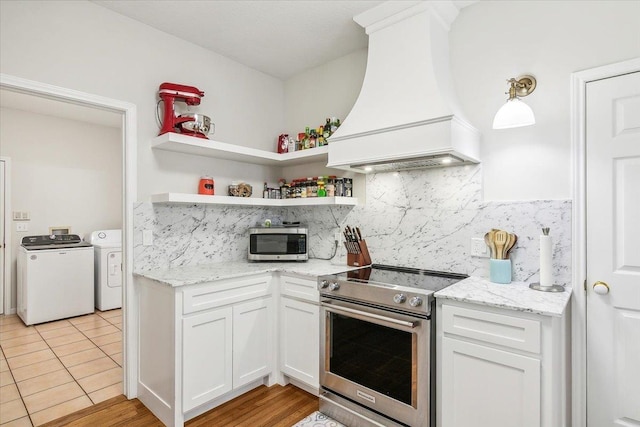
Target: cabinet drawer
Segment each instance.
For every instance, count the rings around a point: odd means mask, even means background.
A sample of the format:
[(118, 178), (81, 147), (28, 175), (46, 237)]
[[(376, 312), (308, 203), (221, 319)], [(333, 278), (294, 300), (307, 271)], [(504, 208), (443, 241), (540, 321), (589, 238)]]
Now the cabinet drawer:
[(477, 310), (442, 304), (442, 324), (443, 332), (473, 339), (493, 344), (538, 354), (541, 346), (541, 325), (538, 321)]
[(281, 294), (317, 303), (319, 300), (319, 293), (317, 289), (317, 280), (283, 275), (281, 278), (282, 283), (281, 286)]
[(220, 282), (213, 285), (208, 285), (187, 289), (183, 291), (183, 313), (186, 314), (230, 304), (271, 294), (271, 274), (248, 277), (250, 278), (234, 279)]

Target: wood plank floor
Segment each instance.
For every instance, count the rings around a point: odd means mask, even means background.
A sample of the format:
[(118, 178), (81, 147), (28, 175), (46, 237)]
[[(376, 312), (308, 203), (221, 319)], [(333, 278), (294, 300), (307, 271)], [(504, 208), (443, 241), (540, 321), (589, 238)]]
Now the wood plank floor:
[[(282, 386), (276, 385), (271, 387), (261, 386), (243, 395), (189, 421), (185, 425), (189, 427), (290, 427), (307, 415), (318, 410), (318, 398), (292, 385)], [(128, 400), (122, 395), (48, 423), (42, 427), (62, 427), (99, 426), (109, 427), (124, 426), (131, 427), (164, 426), (138, 399)]]

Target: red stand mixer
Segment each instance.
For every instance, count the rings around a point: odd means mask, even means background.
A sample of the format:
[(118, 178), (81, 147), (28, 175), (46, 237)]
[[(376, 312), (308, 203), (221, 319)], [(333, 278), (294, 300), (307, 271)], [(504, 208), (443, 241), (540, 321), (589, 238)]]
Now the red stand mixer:
[(161, 128), (159, 135), (169, 132), (174, 132), (207, 139), (207, 134), (210, 132), (212, 124), (210, 118), (204, 115), (191, 113), (176, 115), (175, 110), (175, 101), (185, 102), (189, 106), (199, 105), (204, 92), (195, 87), (165, 82), (160, 85), (158, 92), (164, 107), (164, 113)]

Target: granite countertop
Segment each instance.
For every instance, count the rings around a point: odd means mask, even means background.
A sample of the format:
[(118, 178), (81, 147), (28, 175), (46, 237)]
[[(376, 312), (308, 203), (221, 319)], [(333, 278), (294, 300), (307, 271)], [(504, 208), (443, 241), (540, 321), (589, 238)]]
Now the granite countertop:
[(441, 299), (447, 299), (531, 313), (558, 317), (562, 316), (570, 299), (572, 291), (572, 287), (565, 287), (565, 291), (556, 293), (536, 291), (529, 288), (529, 284), (524, 282), (513, 282), (509, 284), (497, 284), (485, 279), (472, 276), (435, 293), (435, 297)]
[(215, 281), (271, 272), (281, 272), (309, 276), (314, 278), (321, 275), (330, 274), (356, 269), (360, 267), (353, 267), (343, 264), (335, 264), (325, 260), (312, 259), (305, 262), (255, 262), (241, 261), (178, 267), (148, 271), (136, 271), (134, 275), (154, 280), (173, 287), (187, 286)]

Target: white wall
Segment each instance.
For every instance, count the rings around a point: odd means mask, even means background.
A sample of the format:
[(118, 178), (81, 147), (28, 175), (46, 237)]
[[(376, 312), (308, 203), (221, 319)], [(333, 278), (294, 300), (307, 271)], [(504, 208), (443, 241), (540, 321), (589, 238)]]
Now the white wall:
[(367, 50), (363, 49), (344, 56), (321, 66), (312, 68), (287, 80), (284, 87), (285, 119), (285, 128), (290, 135), (295, 135), (300, 132), (304, 132), (306, 126), (313, 128), (324, 124), (327, 117), (336, 117), (343, 120), (351, 109), (360, 91), (365, 74), (367, 55)]
[(87, 1), (1, 1), (0, 6), (0, 69), (2, 73), (130, 102), (137, 106), (138, 124), (138, 198), (146, 201), (151, 193), (171, 192), (195, 192), (200, 174), (212, 174), (220, 185), (239, 179), (262, 181), (263, 171), (259, 168), (242, 168), (208, 159), (151, 150), (149, 144), (158, 131), (155, 116), (158, 85), (166, 81), (196, 86), (206, 92), (198, 112), (210, 116), (216, 125), (215, 140), (270, 150), (275, 150), (276, 136), (283, 131), (283, 86), (281, 81), (130, 19)]
[(2, 155), (12, 159), (11, 184), (11, 205), (13, 211), (26, 211), (30, 213), (30, 221), (25, 222), (29, 228), (27, 232), (15, 232), (16, 222), (10, 220), (12, 239), (12, 307), (15, 307), (16, 268), (15, 263), (21, 239), (26, 236), (48, 234), (51, 226), (71, 226), (72, 233), (83, 237), (95, 230), (122, 228), (122, 149), (121, 132), (119, 128), (107, 127), (6, 108), (0, 108), (0, 143)]
[[(482, 133), (481, 153), (484, 179), (484, 200), (571, 199), (570, 106), (569, 81), (572, 72), (620, 61), (640, 56), (640, 1), (481, 1), (462, 10), (450, 29), (450, 51), (452, 71), (459, 101), (466, 116)], [(334, 104), (344, 118), (344, 106), (352, 106), (359, 92), (367, 59), (361, 54), (353, 54), (327, 64), (322, 68), (309, 70), (285, 82), (286, 122), (288, 128), (314, 122), (323, 111), (330, 111)], [(494, 114), (506, 100), (507, 79), (530, 73), (538, 79), (538, 86), (533, 94), (524, 99), (535, 111), (537, 122), (536, 126), (507, 130), (491, 130)], [(340, 77), (341, 73), (347, 73), (352, 84), (358, 83), (358, 90), (335, 91), (328, 97), (309, 98), (305, 95)]]
[[(451, 28), (450, 39), (452, 70), (459, 99), (470, 121), (483, 133), (481, 149), (484, 177), (484, 199), (489, 200), (563, 199), (571, 197), (570, 86), (570, 75), (574, 72), (640, 56), (640, 2), (636, 1), (482, 1), (463, 9)], [(523, 100), (534, 109), (537, 122), (535, 126), (508, 130), (492, 130), (491, 126), (494, 114), (506, 100), (508, 87), (506, 80), (524, 74), (533, 74), (539, 83), (534, 93)]]

